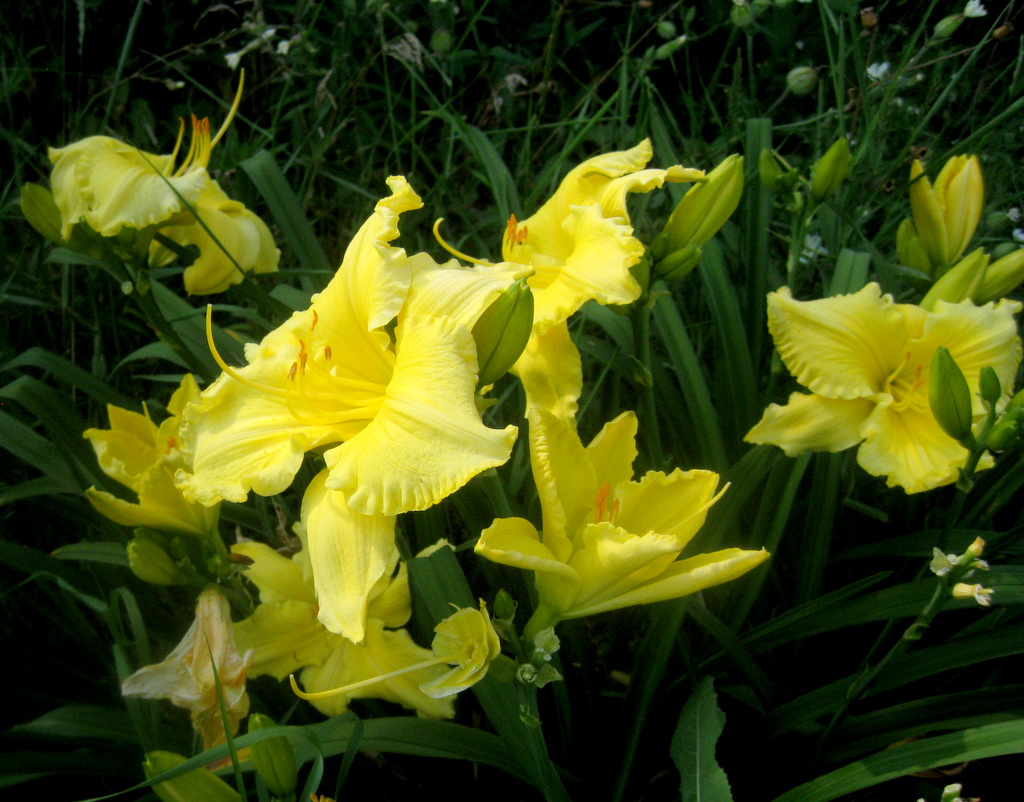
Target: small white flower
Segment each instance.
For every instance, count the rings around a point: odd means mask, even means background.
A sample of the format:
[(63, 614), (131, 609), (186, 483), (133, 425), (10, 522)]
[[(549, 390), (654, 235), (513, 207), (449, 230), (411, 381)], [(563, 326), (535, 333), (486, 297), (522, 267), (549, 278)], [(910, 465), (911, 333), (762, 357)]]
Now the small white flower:
[(242, 50), (226, 54), (225, 55), (225, 60), (228, 66), (231, 70), (235, 70), (239, 65), (241, 58), (247, 52), (246, 48)]
[(1013, 230), (1012, 235), (1013, 238), (1016, 242), (1024, 244), (1024, 228), (1017, 228)]
[(887, 62), (877, 62), (868, 66), (866, 70), (868, 77), (876, 81), (880, 81), (889, 74), (890, 67), (890, 63), (886, 61)]
[(987, 15), (987, 11), (986, 9), (979, 0), (969, 0), (963, 12), (964, 16), (968, 18), (973, 18), (982, 17)]
[(816, 234), (807, 234), (805, 237), (803, 250), (800, 256), (800, 262), (804, 264), (810, 264), (816, 257), (828, 255), (828, 249), (823, 246), (821, 237)]
[(1022, 213), (1020, 207), (1012, 207), (1007, 210), (1007, 215), (1011, 222), (1016, 223), (1020, 221), (1022, 217)]

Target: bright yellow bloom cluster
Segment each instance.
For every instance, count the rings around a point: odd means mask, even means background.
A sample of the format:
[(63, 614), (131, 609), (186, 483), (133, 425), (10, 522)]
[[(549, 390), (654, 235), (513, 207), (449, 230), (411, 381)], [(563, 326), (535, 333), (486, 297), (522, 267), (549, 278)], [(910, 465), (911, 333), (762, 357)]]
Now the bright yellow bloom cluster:
[(543, 535), (523, 518), (497, 519), (481, 536), (475, 552), (493, 561), (535, 572), (540, 605), (524, 632), (528, 639), (561, 620), (688, 595), (742, 575), (765, 560), (769, 553), (732, 548), (679, 560), (679, 555), (703, 524), (708, 509), (717, 499), (718, 475), (707, 471), (648, 472), (640, 481), (632, 481), (637, 423), (634, 413), (624, 413), (606, 425), (587, 447), (583, 446), (574, 428), (546, 410), (534, 409), (529, 412), (531, 460), (543, 514)]
[[(806, 302), (795, 301), (787, 287), (768, 295), (769, 327), (783, 361), (795, 378), (812, 392), (792, 394), (784, 407), (773, 403), (745, 439), (751, 442), (777, 444), (791, 457), (808, 451), (841, 451), (860, 443), (857, 461), (870, 474), (887, 477), (888, 486), (901, 486), (911, 494), (953, 482), (967, 459), (968, 450), (943, 431), (932, 414), (928, 394), (931, 359), (938, 346), (945, 346), (969, 382), (975, 423), (985, 414), (978, 392), (980, 371), (986, 366), (994, 368), (1003, 388), (1011, 388), (1022, 353), (1013, 316), (1022, 306), (1012, 300), (978, 307), (968, 301), (954, 305), (938, 300), (932, 312), (910, 304), (897, 304), (873, 282), (857, 293)], [(992, 458), (986, 456), (978, 467), (990, 467)]]

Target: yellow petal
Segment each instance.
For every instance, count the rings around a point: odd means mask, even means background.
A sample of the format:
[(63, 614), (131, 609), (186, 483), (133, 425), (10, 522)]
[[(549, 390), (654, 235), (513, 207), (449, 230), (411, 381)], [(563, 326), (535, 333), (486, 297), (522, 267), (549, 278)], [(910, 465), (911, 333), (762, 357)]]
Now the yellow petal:
[[(947, 347), (966, 378), (972, 394), (975, 415), (981, 415), (985, 411), (978, 393), (981, 368), (988, 366), (994, 369), (1007, 397), (1011, 394), (1017, 369), (1021, 359), (1021, 344), (1013, 316), (1022, 308), (1018, 302), (1004, 299), (997, 304), (988, 304), (979, 307), (967, 302), (956, 304), (937, 302), (934, 313), (928, 316), (923, 335), (915, 344), (932, 352), (940, 345)], [(922, 379), (927, 385), (927, 375)]]
[(634, 412), (625, 412), (603, 426), (601, 430), (586, 447), (586, 452), (593, 466), (598, 486), (608, 483), (611, 488), (630, 481), (633, 476), (633, 463), (638, 453), (635, 444), (638, 422)]
[(748, 442), (777, 445), (790, 457), (810, 451), (842, 451), (860, 442), (863, 438), (861, 427), (876, 405), (872, 400), (864, 399), (843, 400), (799, 393), (792, 393), (786, 406), (771, 404), (765, 412), (760, 422), (751, 429), (743, 439)]
[(403, 310), (404, 315), (426, 315), (438, 317), (449, 317), (470, 330), (488, 305), (518, 278), (530, 272), (529, 268), (521, 264), (505, 263), (465, 268), (453, 260), (443, 265), (438, 265), (424, 253), (411, 257), (416, 266), (407, 302)]
[[(416, 645), (405, 630), (385, 631), (381, 621), (372, 619), (368, 622), (365, 645), (343, 642), (322, 665), (306, 668), (301, 675), (306, 692), (324, 691), (361, 681), (428, 660), (432, 657), (431, 651)], [(454, 713), (452, 700), (430, 698), (419, 689), (419, 684), (435, 678), (443, 672), (442, 668), (434, 666), (370, 685), (348, 694), (312, 701), (313, 705), (326, 715), (333, 716), (345, 712), (349, 698), (378, 698), (397, 703), (414, 710), (421, 716), (432, 718), (450, 718)]]
[(977, 227), (984, 204), (984, 185), (979, 162), (976, 156), (959, 155), (949, 160), (943, 168), (936, 180), (935, 191), (943, 211), (943, 220), (947, 236), (947, 265), (955, 262), (965, 251)]
[(908, 493), (922, 492), (955, 481), (968, 455), (967, 450), (941, 429), (928, 408), (912, 406), (896, 412), (888, 405), (880, 404), (866, 421), (863, 430), (866, 439), (858, 451), (858, 462), (869, 474), (887, 477), (888, 487), (902, 486)]
[(562, 613), (563, 618), (574, 618), (624, 606), (618, 601), (623, 595), (641, 585), (652, 581), (662, 574), (675, 559), (683, 546), (672, 536), (655, 534), (635, 535), (608, 522), (588, 525), (582, 530), (578, 547), (574, 552), (569, 564), (580, 577), (579, 590), (571, 606)]
[(804, 302), (794, 301), (787, 287), (769, 295), (768, 305), (769, 327), (783, 361), (799, 382), (815, 393), (831, 398), (853, 399), (869, 397), (880, 390), (886, 378), (902, 358), (907, 335), (903, 316), (889, 296), (883, 296), (877, 283), (870, 283), (857, 293)]
[(521, 380), (526, 397), (526, 411), (535, 408), (542, 408), (574, 427), (578, 406), (577, 401), (582, 391), (582, 367), (580, 354), (570, 337), (567, 324), (563, 322), (548, 329), (543, 335), (533, 334), (511, 372)]
[(475, 344), (468, 329), (446, 318), (405, 317), (397, 333), (397, 356), (394, 373), (376, 417), (358, 434), (324, 455), (331, 473), (327, 486), (344, 491), (349, 505), (358, 511), (390, 514), (425, 509), (455, 491), (481, 471), (504, 463), (508, 458), (518, 430), (511, 426), (499, 431), (484, 426), (475, 405), (476, 363)]
[(534, 526), (524, 519), (518, 518), (495, 519), (492, 525), (483, 531), (475, 547), (475, 552), (494, 562), (540, 573), (550, 573), (571, 584), (575, 584), (577, 580), (576, 573), (563, 562), (541, 541), (538, 533)]
[(616, 489), (615, 500), (620, 503), (614, 523), (627, 531), (639, 534), (654, 533), (674, 537), (680, 550), (690, 541), (704, 523), (707, 511), (714, 499), (719, 480), (718, 475), (710, 471), (694, 470), (685, 472), (677, 469), (667, 476), (663, 472), (650, 471), (640, 481), (622, 484)]
[(937, 266), (947, 264), (949, 248), (943, 211), (938, 195), (933, 189), (919, 161), (915, 159), (911, 164), (909, 196), (914, 223), (922, 245), (932, 263)]
[(743, 550), (734, 548), (697, 556), (672, 563), (655, 579), (624, 592), (609, 602), (608, 606), (596, 605), (591, 608), (581, 608), (573, 617), (580, 617), (611, 609), (666, 600), (692, 594), (709, 587), (729, 581), (740, 576), (765, 561), (770, 555), (764, 550), (757, 551)]
[(387, 628), (398, 628), (406, 625), (411, 617), (411, 593), (409, 584), (407, 564), (403, 561), (399, 565), (398, 574), (392, 579), (389, 574), (382, 578), (374, 592), (371, 592), (367, 615), (370, 618), (380, 619)]
[(312, 607), (316, 604), (316, 597), (312, 587), (307, 581), (299, 565), (295, 561), (280, 554), (265, 544), (250, 541), (232, 545), (231, 551), (249, 558), (252, 562), (246, 569), (243, 576), (254, 583), (259, 589), (259, 597), (262, 604), (285, 601), (300, 601)]
[(280, 680), (306, 666), (324, 663), (343, 639), (326, 631), (317, 621), (315, 606), (301, 601), (284, 600), (260, 604), (252, 615), (234, 625), (234, 634), (239, 650), (253, 649), (251, 676), (271, 675)]
[(545, 544), (560, 561), (567, 562), (572, 548), (571, 539), (592, 514), (600, 487), (594, 467), (575, 430), (545, 410), (538, 408), (529, 411), (531, 464), (542, 510)]
[(344, 493), (326, 488), (327, 471), (322, 471), (310, 484), (303, 498), (302, 517), (316, 594), (320, 606), (318, 618), (327, 629), (358, 643), (364, 638), (370, 592), (379, 579), (393, 567), (395, 517), (382, 515), (364, 515), (349, 508)]

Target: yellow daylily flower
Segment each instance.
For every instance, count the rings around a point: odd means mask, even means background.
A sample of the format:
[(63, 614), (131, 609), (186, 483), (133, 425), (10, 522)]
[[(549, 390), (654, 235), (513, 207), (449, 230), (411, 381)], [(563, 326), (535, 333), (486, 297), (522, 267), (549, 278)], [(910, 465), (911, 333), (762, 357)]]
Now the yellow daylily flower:
[(252, 649), (239, 653), (233, 636), (229, 604), (219, 590), (212, 586), (201, 592), (197, 603), (195, 620), (183, 639), (163, 662), (142, 668), (123, 681), (122, 695), (149, 698), (167, 698), (175, 705), (190, 710), (193, 726), (202, 737), (204, 750), (226, 740), (219, 698), (220, 694), (234, 735), (241, 719), (248, 713), (249, 701), (245, 688), (246, 677), (253, 654)]
[(84, 220), (90, 227), (104, 237), (117, 236), (123, 228), (140, 229), (165, 223), (195, 201), (211, 180), (207, 168), (212, 150), (230, 125), (241, 100), (243, 76), (233, 104), (220, 130), (211, 138), (209, 120), (192, 117), (192, 136), (189, 150), (181, 164), (176, 166), (184, 131), (183, 121), (173, 153), (165, 155), (148, 153), (112, 137), (91, 136), (62, 148), (49, 148), (49, 157), (54, 166), (51, 182), (55, 202), (61, 213), (63, 240), (69, 240), (74, 225)]
[[(191, 219), (178, 224), (165, 226), (159, 231), (162, 235), (183, 246), (193, 245), (199, 248), (200, 254), (184, 271), (185, 289), (190, 295), (221, 293), (231, 285), (242, 281), (246, 273), (264, 273), (277, 271), (280, 254), (269, 229), (262, 219), (246, 208), (242, 203), (230, 199), (215, 180), (210, 179), (191, 205)], [(157, 267), (172, 263), (178, 256), (155, 239), (150, 245), (150, 266)], [(206, 227), (195, 222), (198, 216)]]
[(740, 576), (768, 558), (767, 552), (732, 548), (682, 559), (676, 559), (703, 524), (707, 510), (717, 499), (718, 474), (706, 471), (649, 472), (639, 481), (631, 481), (637, 423), (635, 414), (627, 411), (606, 425), (586, 448), (572, 427), (545, 410), (537, 408), (529, 412), (531, 460), (542, 508), (543, 535), (529, 522), (520, 518), (498, 519), (482, 533), (475, 550), (489, 560), (534, 571), (540, 602), (523, 635), (528, 639), (562, 619), (576, 618), (614, 609), (680, 597)]
[(330, 472), (326, 487), (344, 492), (347, 505), (360, 513), (389, 515), (427, 508), (459, 488), (477, 473), (506, 462), (517, 432), (514, 426), (492, 431), (482, 423), (474, 399), (477, 369), (476, 349), (470, 328), (490, 302), (523, 271), (516, 266), (463, 269), (454, 264), (438, 265), (427, 254), (410, 255), (388, 244), (398, 236), (399, 215), (422, 204), (403, 177), (388, 179), (393, 194), (382, 200), (350, 244), (340, 268), (323, 292), (315, 296), (309, 309), (295, 314), (261, 341), (246, 347), (247, 366), (236, 369), (220, 363), (225, 372), (186, 412), (182, 428), (193, 468), (176, 476), (187, 497), (208, 505), (222, 499), (243, 501), (249, 490), (269, 496), (288, 488), (307, 450), (332, 445), (324, 454)]
[(88, 500), (101, 514), (121, 525), (178, 531), (198, 535), (206, 535), (216, 532), (219, 510), (217, 506), (208, 507), (186, 500), (175, 484), (174, 477), (176, 470), (186, 467), (178, 429), (182, 412), (189, 402), (199, 397), (200, 391), (193, 376), (187, 373), (168, 405), (169, 417), (158, 426), (153, 423), (147, 411), (143, 415), (108, 404), (110, 430), (90, 428), (83, 435), (91, 442), (102, 470), (113, 479), (134, 491), (138, 497), (138, 503), (127, 502), (105, 491), (92, 487), (85, 492)]
[[(629, 270), (643, 258), (644, 246), (634, 237), (627, 206), (627, 194), (652, 191), (667, 182), (689, 182), (705, 176), (704, 172), (675, 165), (666, 169), (644, 169), (654, 154), (649, 139), (629, 150), (607, 153), (588, 159), (568, 173), (554, 194), (532, 215), (520, 223), (513, 214), (503, 237), (502, 253), (505, 261), (527, 265), (534, 271), (527, 281), (534, 294), (535, 311), (533, 337), (512, 372), (522, 379), (527, 398), (527, 407), (544, 406), (559, 398), (557, 406), (549, 407), (565, 421), (574, 421), (582, 381), (579, 355), (571, 341), (565, 321), (590, 299), (602, 304), (632, 304), (643, 290)], [(548, 344), (557, 346), (556, 353), (548, 353)], [(566, 367), (550, 369), (553, 361)]]
[(489, 666), (501, 651), (499, 638), (487, 612), (486, 605), (481, 598), (479, 610), (472, 608), (462, 608), (437, 624), (432, 645), (432, 655), (452, 667), (441, 676), (421, 683), (419, 688), (428, 696), (439, 699), (452, 696), (474, 685), (486, 676)]
[[(411, 600), (406, 568), (403, 562), (395, 578), (391, 576), (398, 554), (393, 550), (387, 573), (376, 582), (368, 602), (365, 640), (361, 645), (328, 630), (318, 619), (318, 607), (309, 552), (305, 548), (289, 560), (263, 544), (249, 542), (232, 546), (232, 551), (252, 559), (246, 575), (259, 587), (261, 603), (252, 616), (234, 625), (237, 643), (254, 649), (252, 676), (267, 674), (283, 679), (301, 669), (301, 681), (307, 692), (317, 693), (375, 677), (431, 659), (431, 652), (416, 645), (403, 627), (411, 616)], [(333, 716), (345, 712), (350, 698), (381, 698), (415, 710), (419, 715), (432, 718), (449, 718), (455, 713), (451, 700), (435, 700), (419, 690), (419, 683), (429, 681), (444, 672), (435, 665), (346, 693), (311, 701), (324, 715)]]
[[(984, 201), (984, 184), (977, 156), (960, 155), (952, 158), (944, 165), (932, 187), (920, 162), (914, 159), (911, 166), (910, 203), (913, 216), (913, 225), (920, 243), (931, 264), (931, 272), (939, 276), (963, 255), (978, 225)], [(905, 233), (904, 240), (912, 239), (909, 233)]]
[[(1013, 316), (1022, 306), (1012, 300), (978, 307), (969, 301), (953, 304), (938, 300), (931, 312), (914, 305), (897, 304), (873, 282), (857, 293), (806, 302), (795, 301), (787, 287), (768, 295), (769, 328), (784, 363), (797, 380), (812, 393), (792, 393), (786, 406), (772, 404), (745, 438), (748, 442), (776, 444), (792, 457), (807, 451), (840, 451), (860, 444), (857, 461), (869, 474), (887, 477), (888, 487), (901, 486), (909, 493), (921, 492), (955, 481), (969, 451), (942, 430), (932, 413), (928, 397), (931, 360), (937, 347), (945, 346), (965, 376), (970, 389), (975, 424), (986, 414), (978, 393), (981, 368), (991, 365), (1004, 388), (1011, 388), (1022, 351)], [(991, 456), (985, 455), (978, 468), (992, 466)]]

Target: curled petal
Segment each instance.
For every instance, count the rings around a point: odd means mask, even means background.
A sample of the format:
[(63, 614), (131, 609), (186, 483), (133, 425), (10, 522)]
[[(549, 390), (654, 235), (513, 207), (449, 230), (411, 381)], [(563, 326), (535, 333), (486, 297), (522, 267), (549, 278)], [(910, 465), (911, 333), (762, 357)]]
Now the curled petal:
[(869, 399), (843, 400), (799, 393), (792, 393), (786, 405), (770, 404), (760, 422), (751, 429), (743, 439), (748, 442), (777, 445), (790, 457), (810, 451), (838, 452), (854, 446), (864, 438), (860, 429), (876, 405)]
[(670, 475), (650, 470), (640, 481), (620, 485), (614, 497), (620, 504), (615, 520), (616, 524), (627, 531), (639, 534), (654, 533), (674, 537), (680, 550), (690, 541), (704, 523), (708, 509), (714, 501), (719, 478), (715, 473), (702, 470), (682, 471), (676, 468)]

